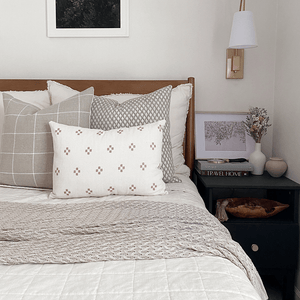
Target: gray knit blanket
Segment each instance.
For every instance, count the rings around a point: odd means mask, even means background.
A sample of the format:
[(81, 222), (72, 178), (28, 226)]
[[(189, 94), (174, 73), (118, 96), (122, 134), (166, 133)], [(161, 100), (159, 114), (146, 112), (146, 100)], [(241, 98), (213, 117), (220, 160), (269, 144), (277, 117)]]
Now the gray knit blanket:
[(188, 205), (182, 205), (170, 203), (144, 201), (139, 200), (116, 202), (112, 201), (65, 204), (37, 204), (0, 202), (0, 264), (17, 264), (76, 263), (117, 260), (131, 260), (160, 259), (194, 257), (207, 255), (226, 258), (244, 271), (260, 295), (265, 295), (265, 291), (260, 278), (251, 260), (244, 252), (240, 245), (232, 240), (228, 230), (213, 216), (203, 209)]

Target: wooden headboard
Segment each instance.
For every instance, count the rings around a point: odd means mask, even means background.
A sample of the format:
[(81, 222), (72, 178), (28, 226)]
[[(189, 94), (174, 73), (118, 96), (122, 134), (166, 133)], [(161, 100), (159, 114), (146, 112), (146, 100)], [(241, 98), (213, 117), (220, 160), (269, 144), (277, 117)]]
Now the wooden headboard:
[[(105, 95), (115, 93), (128, 93), (143, 94), (152, 92), (168, 85), (175, 87), (181, 84), (190, 83), (193, 85), (193, 94), (190, 101), (189, 112), (187, 118), (185, 138), (183, 143), (185, 161), (186, 165), (192, 170), (194, 165), (195, 153), (195, 138), (194, 131), (195, 109), (194, 88), (195, 80), (192, 76), (183, 80), (60, 80), (52, 79), (77, 90), (81, 91), (89, 87), (93, 86), (95, 90), (95, 95)], [(0, 79), (0, 91), (24, 91), (43, 90), (47, 89), (47, 80), (23, 79)]]

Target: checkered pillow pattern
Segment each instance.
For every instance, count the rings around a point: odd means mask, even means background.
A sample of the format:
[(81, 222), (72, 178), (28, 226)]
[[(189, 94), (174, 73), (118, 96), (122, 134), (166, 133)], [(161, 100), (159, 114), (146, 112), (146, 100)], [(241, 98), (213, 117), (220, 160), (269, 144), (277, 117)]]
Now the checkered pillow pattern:
[(90, 112), (91, 104), (94, 94), (94, 89), (90, 88), (60, 103), (41, 110), (33, 105), (21, 101), (8, 94), (3, 95), (5, 114), (4, 128), (2, 138), (2, 147), (0, 155), (0, 183), (8, 185), (13, 185), (44, 188), (52, 188), (53, 147), (49, 121), (59, 122), (63, 124), (85, 127), (89, 127)]
[(179, 182), (180, 180), (175, 177), (173, 177), (174, 171), (170, 133), (170, 122), (169, 118), (170, 106), (170, 101), (172, 86), (167, 86), (151, 93), (120, 103), (114, 100), (101, 96), (95, 96), (92, 103), (91, 112), (91, 119), (90, 128), (95, 128), (105, 130), (109, 130), (124, 127), (129, 127), (143, 125), (162, 120), (166, 120), (166, 124), (163, 133), (162, 160), (163, 180), (166, 182)]
[(90, 129), (73, 126), (68, 126), (54, 122), (50, 122), (54, 148), (53, 175), (53, 191), (50, 197), (57, 198), (66, 198), (100, 196), (106, 196), (115, 194), (124, 195), (156, 195), (165, 194), (165, 184), (162, 179), (163, 175), (160, 168), (163, 130), (165, 120), (145, 125), (127, 128), (120, 128), (107, 131), (96, 129)]

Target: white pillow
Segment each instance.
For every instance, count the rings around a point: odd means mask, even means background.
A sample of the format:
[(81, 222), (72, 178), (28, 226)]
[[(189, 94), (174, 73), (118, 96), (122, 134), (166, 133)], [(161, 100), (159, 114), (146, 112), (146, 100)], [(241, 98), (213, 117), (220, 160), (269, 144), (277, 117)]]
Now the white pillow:
[[(183, 145), (182, 147), (185, 131), (185, 126), (187, 114), (189, 107), (189, 101), (192, 95), (192, 84), (189, 83), (178, 86), (172, 89), (171, 95), (170, 112), (170, 133), (172, 148), (172, 152), (174, 168), (175, 174), (183, 174), (189, 177), (190, 173), (189, 168), (184, 164), (183, 149)], [(69, 87), (53, 81), (48, 81), (48, 87), (51, 97), (55, 103), (60, 102), (66, 99), (70, 95), (72, 96), (79, 91), (74, 90)], [(104, 96), (122, 103), (130, 99), (140, 96), (140, 94), (113, 94), (109, 95)]]
[(97, 129), (90, 129), (64, 125), (51, 121), (50, 124), (53, 140), (54, 149), (53, 172), (53, 191), (50, 196), (53, 198), (66, 198), (100, 196), (105, 196), (115, 194), (128, 195), (126, 194), (139, 195), (153, 195), (166, 194), (165, 185), (161, 168), (160, 170), (163, 129), (166, 120), (163, 120), (158, 122), (140, 126), (105, 131)]
[(3, 93), (7, 93), (18, 99), (27, 103), (29, 103), (41, 109), (47, 108), (51, 105), (50, 100), (50, 96), (47, 90), (43, 90), (45, 91), (10, 91), (0, 92), (0, 150), (1, 148), (1, 137), (3, 129), (4, 117)]
[(63, 101), (79, 93), (79, 91), (73, 89), (67, 86), (54, 81), (48, 80), (47, 83), (47, 87), (49, 92), (52, 105), (54, 105)]
[(187, 115), (189, 108), (189, 102), (191, 98), (193, 88), (192, 84), (182, 84), (172, 89), (171, 97), (170, 110), (170, 132), (172, 148), (173, 160), (175, 174), (184, 174), (190, 177), (190, 169), (184, 164), (185, 160), (183, 156), (183, 142), (185, 134), (186, 126), (185, 127)]

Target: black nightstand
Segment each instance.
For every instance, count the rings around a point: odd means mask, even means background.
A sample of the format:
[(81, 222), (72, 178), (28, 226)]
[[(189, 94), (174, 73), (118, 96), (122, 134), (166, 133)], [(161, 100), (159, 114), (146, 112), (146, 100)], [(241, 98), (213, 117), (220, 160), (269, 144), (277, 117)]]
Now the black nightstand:
[(217, 200), (232, 197), (250, 197), (265, 198), (289, 204), (289, 208), (270, 218), (264, 219), (241, 219), (228, 214), (229, 220), (223, 223), (229, 230), (233, 239), (240, 243), (240, 244), (252, 260), (261, 275), (277, 275), (282, 279), (283, 291), (283, 299), (293, 299), (294, 295), (295, 272), (297, 267), (298, 257), (299, 253), (298, 249), (299, 235), (299, 220), (298, 216), (299, 208), (299, 196), (300, 184), (297, 183), (285, 177), (275, 178), (266, 173), (260, 176), (251, 175), (246, 177), (217, 177), (201, 176), (195, 169), (193, 172), (193, 180), (206, 205), (207, 209), (213, 214), (215, 214)]

